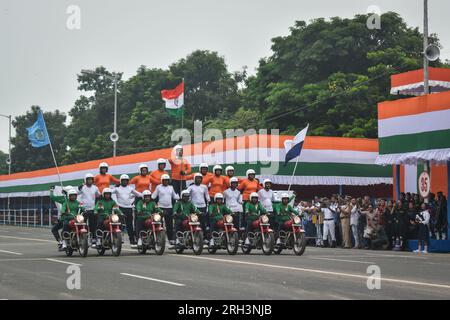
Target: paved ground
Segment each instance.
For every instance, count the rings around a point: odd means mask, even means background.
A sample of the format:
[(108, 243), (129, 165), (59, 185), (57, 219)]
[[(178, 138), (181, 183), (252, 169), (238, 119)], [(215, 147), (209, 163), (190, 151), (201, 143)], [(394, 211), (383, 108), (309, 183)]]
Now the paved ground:
[[(168, 250), (162, 257), (152, 254), (140, 255), (126, 243), (121, 257), (112, 257), (110, 253), (100, 258), (93, 249), (86, 258), (78, 257), (76, 251), (70, 259), (62, 252), (56, 252), (56, 244), (48, 229), (0, 226), (0, 299), (211, 299), (450, 299), (450, 254), (430, 254), (423, 256), (402, 252), (331, 249), (307, 247), (306, 253), (301, 258), (287, 252), (279, 256), (265, 256), (256, 251), (250, 255), (242, 255), (230, 256), (223, 252), (212, 255), (205, 253), (197, 257), (189, 252), (179, 256)], [(81, 272), (81, 290), (68, 290), (66, 283), (69, 276), (66, 272), (71, 263), (79, 265)], [(368, 275), (367, 268), (373, 265), (379, 266), (381, 273), (381, 289), (369, 290), (367, 286)]]

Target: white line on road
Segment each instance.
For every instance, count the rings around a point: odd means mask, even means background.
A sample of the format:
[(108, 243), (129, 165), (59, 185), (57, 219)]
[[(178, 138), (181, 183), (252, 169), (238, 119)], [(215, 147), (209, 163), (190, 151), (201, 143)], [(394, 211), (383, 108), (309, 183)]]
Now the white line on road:
[(83, 265), (71, 262), (63, 261), (55, 259), (47, 258), (46, 260), (50, 261), (55, 262), (66, 264), (73, 265), (81, 266)]
[[(283, 269), (314, 273), (329, 275), (333, 275), (347, 277), (364, 279), (367, 280), (368, 276), (364, 275), (347, 273), (335, 272), (322, 270), (293, 267), (278, 265), (267, 264), (251, 262), (231, 260), (204, 257), (184, 255), (170, 254), (173, 256), (187, 258), (208, 260), (218, 262), (232, 263), (239, 264), (258, 266), (263, 267)], [(383, 278), (382, 276), (381, 281), (399, 283), (413, 285), (432, 287), (450, 289), (450, 285), (428, 283), (413, 281), (391, 278)]]
[(17, 255), (22, 255), (24, 254), (16, 252), (4, 250), (0, 250), (0, 252), (12, 254)]
[(374, 262), (366, 261), (349, 260), (341, 259), (328, 258), (320, 257), (308, 257), (308, 259), (321, 260), (335, 261), (344, 262), (354, 263), (367, 264), (375, 264)]
[(37, 241), (46, 242), (55, 243), (56, 245), (56, 241), (54, 239), (53, 241), (49, 240), (42, 239), (30, 238), (19, 237), (9, 236), (0, 235), (1, 238), (6, 238), (22, 240), (26, 240)]
[(158, 282), (172, 285), (177, 286), (185, 286), (184, 284), (173, 282), (157, 279), (147, 277), (136, 275), (131, 274), (127, 273), (119, 273), (122, 275), (148, 280)]

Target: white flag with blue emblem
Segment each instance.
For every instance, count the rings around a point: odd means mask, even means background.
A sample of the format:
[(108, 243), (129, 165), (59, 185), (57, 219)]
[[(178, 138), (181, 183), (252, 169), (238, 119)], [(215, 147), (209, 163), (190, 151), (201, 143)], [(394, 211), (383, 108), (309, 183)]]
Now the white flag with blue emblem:
[(38, 117), (37, 121), (31, 127), (27, 128), (28, 133), (28, 137), (32, 146), (37, 148), (38, 147), (42, 147), (47, 145), (51, 142), (50, 141), (42, 111), (39, 110)]

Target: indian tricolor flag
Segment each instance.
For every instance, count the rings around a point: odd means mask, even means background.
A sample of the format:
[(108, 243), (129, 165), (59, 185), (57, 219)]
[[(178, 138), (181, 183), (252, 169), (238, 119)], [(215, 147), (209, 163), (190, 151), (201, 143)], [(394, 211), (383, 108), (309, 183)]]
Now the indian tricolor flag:
[(175, 116), (173, 117), (178, 117), (182, 115), (183, 110), (182, 108), (184, 104), (184, 81), (182, 81), (176, 88), (168, 90), (162, 90), (161, 93), (162, 98), (165, 102), (165, 106), (170, 115)]
[(378, 120), (379, 154), (375, 163), (382, 165), (391, 164), (414, 164), (425, 161), (431, 161), (436, 163), (445, 162), (450, 160), (450, 92), (444, 92), (440, 93), (432, 94), (406, 99), (383, 102), (378, 104)]

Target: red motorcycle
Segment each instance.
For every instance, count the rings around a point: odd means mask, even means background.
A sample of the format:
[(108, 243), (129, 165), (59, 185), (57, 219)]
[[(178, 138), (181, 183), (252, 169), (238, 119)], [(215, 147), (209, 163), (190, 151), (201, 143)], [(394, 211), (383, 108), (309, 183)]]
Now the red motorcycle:
[(78, 213), (75, 218), (69, 221), (69, 232), (65, 231), (61, 232), (61, 238), (66, 241), (67, 245), (65, 252), (67, 256), (72, 256), (73, 251), (78, 251), (81, 257), (86, 257), (88, 252), (88, 231), (86, 227), (86, 223), (84, 222), (84, 218), (82, 214)]
[(300, 256), (304, 253), (306, 246), (306, 240), (305, 231), (302, 226), (301, 218), (297, 216), (292, 215), (289, 220), (284, 222), (279, 232), (277, 232), (275, 238), (276, 242), (274, 248), (274, 254), (280, 254), (283, 249), (292, 249), (296, 255)]
[(199, 218), (196, 214), (192, 214), (182, 222), (183, 231), (178, 231), (176, 235), (178, 242), (176, 245), (175, 250), (177, 254), (182, 254), (185, 249), (192, 249), (196, 255), (201, 255), (203, 248), (203, 232), (200, 226)]
[(121, 225), (119, 217), (116, 213), (112, 213), (110, 216), (103, 221), (104, 230), (97, 230), (96, 233), (97, 237), (97, 241), (100, 239), (100, 245), (98, 242), (96, 248), (99, 255), (103, 255), (107, 249), (111, 249), (113, 256), (119, 256), (121, 252), (122, 246), (122, 234), (120, 229)]
[(252, 222), (252, 231), (247, 232), (246, 236), (250, 243), (244, 243), (241, 248), (244, 254), (249, 254), (254, 249), (261, 249), (265, 255), (271, 255), (273, 250), (274, 240), (274, 236), (273, 231), (270, 227), (269, 217), (266, 215), (261, 215), (258, 219)]
[(233, 223), (233, 215), (225, 215), (222, 220), (217, 221), (216, 226), (220, 231), (213, 231), (211, 234), (211, 239), (213, 239), (214, 245), (209, 244), (208, 251), (210, 254), (214, 254), (219, 249), (226, 249), (230, 255), (236, 255), (239, 245), (239, 241), (238, 232)]
[(161, 214), (157, 213), (153, 213), (151, 217), (145, 220), (144, 224), (145, 230), (140, 231), (138, 236), (142, 244), (137, 246), (138, 252), (141, 254), (145, 254), (148, 249), (154, 249), (157, 255), (162, 255), (165, 250), (166, 238), (166, 234), (163, 220)]

